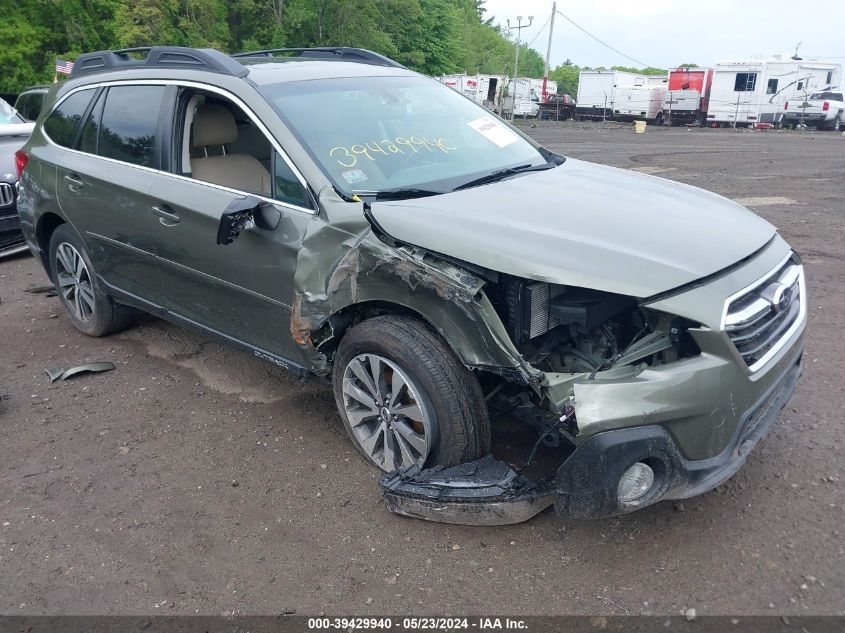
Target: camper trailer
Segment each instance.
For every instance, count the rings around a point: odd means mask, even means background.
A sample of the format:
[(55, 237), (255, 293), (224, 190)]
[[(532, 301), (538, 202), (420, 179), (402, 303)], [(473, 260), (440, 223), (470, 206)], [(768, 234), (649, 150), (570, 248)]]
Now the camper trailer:
[(827, 88), (835, 88), (841, 86), (841, 67), (839, 63), (810, 59), (793, 59), (786, 56), (776, 56), (767, 60), (747, 61), (724, 61), (716, 64), (707, 114), (708, 123), (720, 125), (735, 125), (752, 126), (758, 123), (780, 124), (784, 109), (784, 103), (791, 100), (806, 99), (809, 95)]
[(665, 121), (665, 114), (663, 109), (666, 92), (666, 83), (657, 84), (653, 82), (651, 85), (637, 86), (625, 86), (617, 89), (613, 111), (613, 119), (625, 121), (644, 120), (651, 121), (659, 125), (663, 125)]
[(711, 68), (680, 68), (669, 71), (667, 89), (663, 110), (669, 125), (678, 124), (705, 124), (714, 73)]
[(600, 120), (612, 118), (615, 110), (622, 109), (618, 104), (621, 89), (629, 87), (644, 87), (652, 85), (655, 80), (649, 76), (613, 70), (582, 70), (579, 75), (578, 91), (576, 97), (576, 118), (585, 119), (596, 119)]
[[(542, 99), (542, 79), (530, 78), (518, 78), (515, 80), (511, 80), (508, 85), (508, 96), (506, 100), (505, 110), (509, 112), (511, 105), (514, 109), (513, 116), (522, 117), (537, 117)], [(552, 80), (548, 80), (547, 91), (553, 95), (557, 90), (557, 83)]]
[(507, 84), (507, 77), (499, 75), (477, 75), (453, 74), (439, 77), (439, 81), (463, 94), (477, 103), (497, 112), (500, 110), (502, 98)]

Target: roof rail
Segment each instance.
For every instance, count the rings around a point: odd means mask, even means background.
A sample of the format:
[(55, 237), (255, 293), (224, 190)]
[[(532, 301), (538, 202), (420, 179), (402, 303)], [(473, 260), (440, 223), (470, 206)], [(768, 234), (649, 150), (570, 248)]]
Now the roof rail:
[(315, 59), (334, 59), (400, 68), (406, 67), (383, 55), (365, 49), (348, 47), (315, 47), (313, 48), (279, 48), (242, 52), (231, 54), (232, 58), (251, 57), (273, 57), (279, 53), (290, 53), (300, 57)]
[[(171, 46), (153, 46), (94, 52), (82, 54), (76, 59), (70, 77), (74, 77), (115, 70), (141, 68), (197, 69), (240, 77), (246, 76), (250, 70), (221, 52), (210, 48), (201, 49)], [(132, 57), (130, 53), (143, 53), (147, 53), (145, 58), (137, 59)]]

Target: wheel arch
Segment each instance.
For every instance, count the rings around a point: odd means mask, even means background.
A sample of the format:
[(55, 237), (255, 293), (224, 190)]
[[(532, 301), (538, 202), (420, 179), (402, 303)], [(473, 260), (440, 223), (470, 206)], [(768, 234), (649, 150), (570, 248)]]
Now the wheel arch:
[[(357, 323), (377, 316), (396, 315), (411, 317), (425, 324), (440, 336), (465, 366), (472, 368), (487, 368), (502, 367), (511, 369), (518, 366), (518, 354), (515, 349), (509, 350), (512, 344), (502, 328), (502, 333), (482, 324), (484, 306), (479, 306), (474, 318), (456, 306), (448, 304), (447, 300), (433, 298), (422, 292), (410, 297), (369, 296), (344, 305), (333, 311), (320, 327), (314, 330), (309, 338), (320, 354), (330, 361), (344, 335)], [(485, 295), (478, 303), (489, 303)], [(498, 334), (504, 335), (505, 341), (499, 341)], [(491, 304), (489, 308), (498, 321)]]
[[(466, 367), (512, 370), (526, 366), (484, 290), (485, 281), (463, 268), (421, 249), (409, 248), (391, 248), (375, 240), (364, 240), (346, 252), (332, 267), (329, 273), (309, 281), (307, 291), (300, 283), (293, 299), (290, 322), (292, 337), (302, 350), (307, 364), (319, 375), (331, 371), (333, 354), (340, 339), (351, 323), (371, 314), (407, 314), (420, 319), (435, 329)], [(309, 261), (308, 273), (319, 272)], [(297, 274), (304, 271), (301, 260)]]
[(41, 261), (49, 277), (52, 279), (52, 275), (49, 262), (49, 247), (52, 236), (57, 227), (68, 222), (60, 216), (52, 212), (48, 212), (41, 215), (36, 226), (36, 238), (39, 248)]

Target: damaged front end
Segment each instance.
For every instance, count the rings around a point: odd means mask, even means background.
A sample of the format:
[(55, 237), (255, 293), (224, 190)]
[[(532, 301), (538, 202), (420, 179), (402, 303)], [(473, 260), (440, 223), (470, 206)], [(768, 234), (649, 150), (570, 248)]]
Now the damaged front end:
[[(377, 224), (356, 219), (322, 224), (316, 219), (306, 234), (297, 267), (291, 329), (307, 363), (318, 374), (329, 375), (337, 343), (349, 327), (372, 316), (396, 311), (423, 319), (438, 332), (481, 385), (495, 428), (512, 427), (510, 452), (494, 445), (493, 455), (448, 469), (412, 467), (386, 476), (380, 481), (390, 508), (400, 514), (441, 522), (500, 525), (522, 521), (552, 505), (561, 517), (597, 518), (630, 512), (661, 500), (696, 495), (721, 483), (741, 466), (750, 448), (764, 435), (793, 391), (801, 370), (805, 316), (777, 344), (780, 350), (764, 370), (752, 375), (722, 322), (728, 301), (758, 284), (768, 284), (792, 254), (779, 237), (747, 259), (704, 280), (693, 280), (679, 291), (659, 293), (649, 298), (504, 274), (392, 238)], [(539, 461), (546, 461), (542, 478), (530, 475)], [(340, 259), (328, 262), (321, 253), (344, 253)]]
[[(763, 370), (753, 372), (739, 354), (733, 333), (720, 325), (730, 298), (748, 292), (749, 301), (784, 268), (800, 269), (797, 259), (781, 248), (764, 253), (756, 260), (717, 279), (647, 303), (604, 293), (524, 281), (485, 288), (520, 353), (543, 375), (537, 391), (514, 383), (500, 382), (487, 393), (491, 412), (533, 427), (539, 438), (527, 456), (498, 455), (448, 471), (448, 495), (442, 491), (441, 470), (406, 471), (381, 480), (389, 507), (399, 513), (435, 521), (488, 523), (491, 509), (498, 524), (523, 520), (529, 509), (538, 512), (546, 506), (533, 499), (547, 500), (550, 489), (556, 515), (571, 518), (600, 518), (631, 512), (662, 500), (688, 498), (718, 486), (741, 468), (751, 450), (767, 433), (796, 388), (802, 367), (805, 316), (801, 312), (790, 329), (778, 325), (777, 307), (768, 309), (776, 330), (760, 332), (761, 341), (777, 352)], [(552, 478), (538, 480), (525, 476), (538, 447), (557, 447), (555, 470)], [(501, 473), (504, 481), (519, 481), (520, 486), (495, 485), (505, 491), (494, 498), (490, 511), (474, 490), (491, 488), (487, 472)], [(503, 502), (524, 512), (498, 512)], [(803, 288), (803, 274), (798, 270), (798, 285)], [(676, 316), (695, 314), (700, 320)]]
[(423, 469), (418, 466), (385, 475), (380, 482), (386, 502), (391, 511), (404, 516), (445, 523), (473, 525), (506, 525), (526, 521), (554, 503), (554, 482), (551, 478), (536, 481), (518, 472), (506, 463), (489, 456), (450, 468)]
[[(656, 367), (701, 353), (688, 331), (694, 323), (662, 313), (642, 309), (635, 299), (610, 293), (523, 280), (502, 275), (486, 284), (484, 290), (518, 352), (541, 381), (531, 384), (507, 379), (507, 374), (480, 372), (493, 418), (517, 423), (516, 432), (531, 430), (537, 441), (527, 445), (523, 455), (511, 454), (499, 459), (490, 456), (451, 468), (422, 469), (417, 466), (384, 476), (380, 482), (388, 507), (396, 514), (439, 522), (481, 525), (503, 525), (525, 521), (560, 500), (559, 474), (583, 440), (577, 417), (576, 384), (632, 377), (650, 367)], [(527, 475), (541, 447), (545, 458), (554, 462), (551, 476), (537, 477)]]

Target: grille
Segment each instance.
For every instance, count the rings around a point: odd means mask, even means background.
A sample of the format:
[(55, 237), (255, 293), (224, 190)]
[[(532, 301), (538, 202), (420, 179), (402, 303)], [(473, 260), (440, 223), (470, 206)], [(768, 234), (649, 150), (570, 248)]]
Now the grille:
[(732, 300), (728, 304), (724, 329), (749, 368), (753, 371), (762, 366), (780, 347), (791, 334), (793, 326), (797, 327), (804, 313), (804, 280), (802, 267), (791, 256), (783, 265)]
[(15, 194), (14, 187), (11, 183), (2, 182), (0, 185), (0, 207), (4, 207), (12, 204), (15, 199)]

